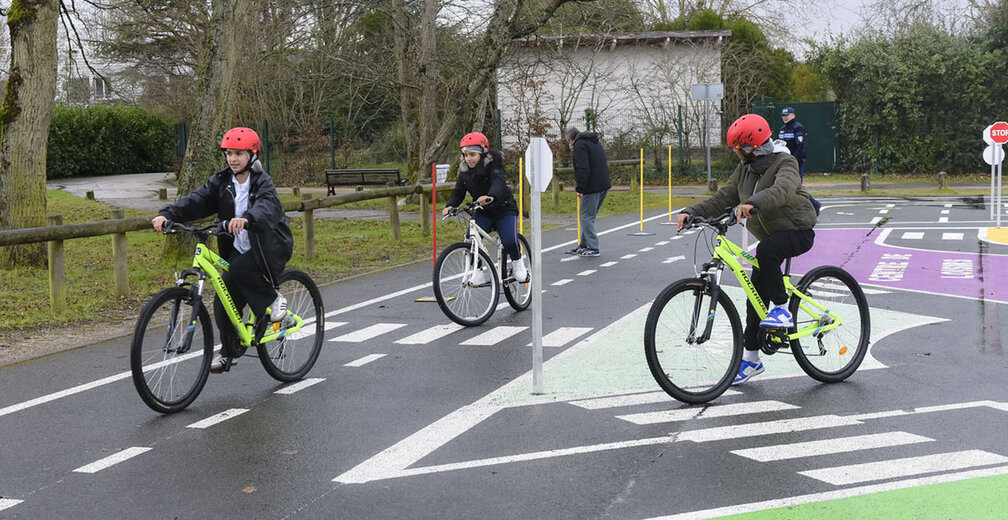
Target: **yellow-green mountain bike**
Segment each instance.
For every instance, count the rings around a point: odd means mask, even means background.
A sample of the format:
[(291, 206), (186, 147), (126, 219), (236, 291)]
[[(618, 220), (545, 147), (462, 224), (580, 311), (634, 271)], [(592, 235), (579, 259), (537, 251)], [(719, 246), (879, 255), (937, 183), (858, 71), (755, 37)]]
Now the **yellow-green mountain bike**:
[(243, 354), (248, 347), (254, 346), (263, 367), (275, 379), (286, 382), (302, 379), (318, 359), (323, 339), (324, 315), (323, 301), (317, 286), (307, 274), (293, 269), (286, 269), (276, 281), (278, 290), (288, 301), (288, 313), (280, 322), (270, 323), (268, 315), (258, 318), (250, 312), (244, 319), (234, 303), (217, 269), (229, 269), (229, 264), (206, 245), (209, 235), (230, 236), (219, 222), (205, 227), (192, 227), (168, 221), (164, 226), (164, 234), (183, 232), (193, 235), (197, 241), (192, 267), (178, 274), (176, 285), (159, 292), (145, 305), (137, 321), (131, 346), (131, 369), (133, 382), (143, 401), (156, 412), (169, 413), (181, 410), (193, 402), (206, 382), (214, 353), (213, 324), (203, 300), (204, 285), (208, 278), (218, 295), (239, 339), (238, 354)]
[[(737, 222), (734, 211), (713, 219), (691, 217), (687, 227), (712, 229), (715, 233), (700, 235), (711, 238), (712, 260), (703, 264), (697, 277), (679, 280), (665, 288), (654, 301), (647, 318), (644, 335), (645, 354), (651, 372), (660, 387), (676, 399), (689, 403), (706, 403), (721, 395), (731, 384), (740, 367), (743, 350), (743, 326), (734, 303), (721, 287), (721, 275), (726, 266), (736, 278), (761, 319), (767, 316), (767, 309), (742, 266), (740, 258), (758, 268), (757, 259), (725, 237), (728, 228)], [(806, 273), (795, 286), (790, 281), (790, 258), (783, 272), (794, 326), (788, 329), (761, 329), (758, 335), (760, 350), (766, 354), (789, 349), (805, 373), (819, 381), (829, 383), (843, 381), (856, 371), (867, 353), (870, 333), (870, 314), (865, 294), (856, 280), (842, 268), (834, 266), (819, 266)]]

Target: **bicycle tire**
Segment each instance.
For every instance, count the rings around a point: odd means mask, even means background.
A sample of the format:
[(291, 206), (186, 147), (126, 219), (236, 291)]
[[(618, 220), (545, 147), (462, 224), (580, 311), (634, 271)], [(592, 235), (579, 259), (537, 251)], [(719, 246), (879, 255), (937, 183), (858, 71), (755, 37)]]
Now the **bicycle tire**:
[(504, 286), (504, 293), (508, 302), (515, 311), (522, 311), (527, 309), (531, 303), (533, 284), (531, 278), (532, 267), (531, 249), (526, 238), (519, 233), (517, 236), (519, 251), (524, 260), (527, 259), (529, 264), (527, 267), (529, 274), (529, 281), (524, 283), (518, 282), (512, 282)]
[(490, 283), (474, 287), (467, 282), (468, 274), (466, 268), (470, 245), (466, 242), (457, 242), (444, 249), (436, 261), (433, 276), (433, 284), (435, 297), (442, 311), (453, 321), (464, 326), (475, 326), (484, 323), (493, 313), (499, 300), (500, 284), (494, 263), (486, 252), (481, 249), (478, 253), (482, 265), (489, 268), (484, 270), (490, 275)]
[[(836, 329), (821, 334), (818, 338), (814, 335), (791, 341), (791, 350), (799, 365), (807, 375), (821, 382), (832, 383), (843, 381), (852, 375), (861, 364), (867, 352), (870, 338), (870, 311), (865, 294), (854, 277), (841, 268), (834, 266), (821, 266), (813, 269), (803, 276), (796, 288), (833, 312), (840, 313), (843, 318), (842, 325)], [(801, 299), (793, 295), (789, 306), (796, 329), (810, 324), (816, 318), (800, 308)]]
[[(306, 273), (293, 269), (287, 269), (280, 275), (278, 292), (287, 299), (288, 312), (295, 314), (305, 320), (302, 328), (295, 332), (267, 342), (262, 342), (257, 345), (258, 357), (266, 372), (275, 379), (284, 382), (289, 382), (301, 379), (311, 370), (319, 356), (324, 338), (325, 312), (322, 298), (316, 284)], [(288, 321), (281, 321), (277, 327), (283, 327)]]
[[(172, 287), (159, 292), (143, 308), (135, 326), (131, 347), (130, 363), (133, 382), (143, 402), (154, 411), (167, 414), (182, 410), (194, 401), (206, 383), (213, 354), (213, 324), (206, 308), (192, 289), (184, 287)], [(196, 352), (189, 352), (193, 345), (202, 349)], [(195, 301), (197, 308), (192, 308)]]
[(650, 308), (645, 326), (644, 338), (645, 354), (650, 371), (660, 387), (674, 398), (685, 403), (698, 404), (709, 402), (724, 393), (732, 383), (741, 363), (743, 348), (742, 324), (735, 306), (724, 291), (718, 291), (717, 303), (719, 308), (715, 314), (711, 337), (701, 345), (693, 344), (688, 340), (692, 318), (697, 315), (697, 335), (702, 333), (710, 307), (710, 291), (706, 282), (699, 278), (680, 280), (666, 287), (657, 297)]

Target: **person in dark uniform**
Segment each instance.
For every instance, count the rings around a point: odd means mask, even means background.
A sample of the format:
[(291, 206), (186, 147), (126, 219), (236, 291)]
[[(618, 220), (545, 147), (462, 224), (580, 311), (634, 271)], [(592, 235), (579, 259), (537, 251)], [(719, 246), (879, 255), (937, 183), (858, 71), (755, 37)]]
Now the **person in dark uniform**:
[(783, 108), (781, 116), (784, 124), (779, 131), (778, 138), (785, 141), (788, 149), (798, 162), (800, 178), (803, 180), (804, 176), (806, 152), (806, 140), (807, 136), (805, 128), (801, 123), (797, 121), (794, 109), (790, 107)]

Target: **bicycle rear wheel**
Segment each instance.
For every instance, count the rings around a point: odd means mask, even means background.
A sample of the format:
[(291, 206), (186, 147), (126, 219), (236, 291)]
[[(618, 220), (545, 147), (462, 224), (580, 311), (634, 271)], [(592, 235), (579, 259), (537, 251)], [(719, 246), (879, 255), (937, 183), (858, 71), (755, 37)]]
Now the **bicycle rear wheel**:
[[(275, 379), (285, 382), (295, 381), (304, 377), (316, 362), (321, 350), (324, 332), (324, 310), (322, 298), (316, 284), (306, 273), (288, 268), (279, 276), (279, 287), (278, 292), (286, 298), (288, 306), (288, 315), (277, 324), (273, 324), (283, 335), (274, 340), (261, 343), (257, 347), (259, 359), (265, 370)], [(284, 333), (282, 329), (295, 325), (292, 314), (302, 318), (304, 323), (301, 328), (289, 334)]]
[[(474, 262), (469, 244), (465, 242), (458, 242), (447, 247), (439, 256), (435, 265), (433, 276), (433, 286), (436, 299), (443, 312), (453, 321), (465, 326), (475, 326), (483, 323), (493, 314), (499, 299), (500, 285), (494, 263), (484, 251), (480, 250), (478, 256), (478, 263)], [(483, 271), (487, 283), (474, 284), (473, 278), (479, 274), (477, 268)]]
[(178, 412), (188, 406), (199, 394), (206, 382), (213, 353), (213, 326), (207, 310), (193, 290), (183, 287), (172, 287), (159, 292), (145, 305), (136, 324), (132, 341), (130, 361), (133, 382), (142, 400), (152, 409), (161, 413)]
[[(739, 368), (743, 350), (741, 321), (734, 305), (723, 291), (718, 291), (717, 306), (713, 315), (709, 317), (711, 297), (707, 285), (702, 279), (684, 279), (672, 284), (662, 291), (651, 306), (645, 326), (644, 339), (646, 359), (652, 374), (659, 386), (674, 398), (687, 403), (706, 403), (721, 395), (729, 388)], [(699, 345), (694, 338), (702, 335), (708, 319), (713, 319), (710, 338)]]
[[(848, 273), (841, 268), (833, 266), (821, 266), (811, 270), (799, 281), (796, 288), (830, 311), (840, 316), (842, 324), (835, 329), (791, 341), (791, 350), (801, 368), (811, 377), (819, 381), (829, 383), (842, 381), (854, 373), (863, 361), (868, 349), (870, 333), (870, 312), (865, 295), (857, 281)], [(789, 306), (797, 329), (816, 324), (824, 327), (831, 322), (831, 318), (793, 295)]]
[[(528, 262), (526, 266), (529, 273), (529, 281), (525, 282), (513, 282), (504, 285), (504, 293), (507, 300), (512, 307), (517, 311), (521, 311), (527, 309), (531, 302), (533, 285), (531, 279), (532, 266), (531, 263), (531, 249), (525, 237), (521, 234), (517, 235), (519, 251), (521, 255), (521, 261)], [(513, 279), (513, 272), (508, 276)]]

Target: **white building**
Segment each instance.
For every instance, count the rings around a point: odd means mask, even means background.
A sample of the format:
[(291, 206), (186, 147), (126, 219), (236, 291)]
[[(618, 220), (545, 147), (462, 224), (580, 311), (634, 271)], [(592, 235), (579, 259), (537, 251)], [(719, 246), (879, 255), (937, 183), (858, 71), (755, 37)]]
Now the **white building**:
[[(499, 68), (497, 98), (502, 120), (504, 148), (523, 147), (531, 135), (543, 135), (558, 140), (565, 125), (598, 131), (607, 143), (678, 145), (680, 121), (689, 146), (699, 146), (703, 144), (704, 102), (690, 99), (690, 88), (695, 83), (721, 83), (721, 50), (723, 39), (731, 35), (731, 31), (676, 31), (607, 35), (573, 35), (538, 37), (515, 42)], [(720, 133), (720, 101), (712, 101), (710, 139), (715, 143)]]

